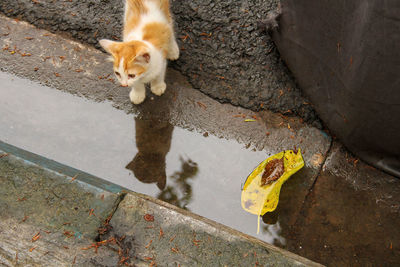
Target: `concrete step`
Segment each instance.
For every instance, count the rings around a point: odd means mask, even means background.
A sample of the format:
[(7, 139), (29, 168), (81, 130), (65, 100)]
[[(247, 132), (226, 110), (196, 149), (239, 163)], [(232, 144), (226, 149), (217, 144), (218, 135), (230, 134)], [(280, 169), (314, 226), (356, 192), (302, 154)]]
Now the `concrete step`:
[[(0, 223), (0, 262), (7, 266), (114, 266), (121, 264), (132, 266), (203, 266), (208, 265), (217, 266), (248, 265), (267, 266), (273, 265), (284, 266), (320, 266), (320, 265), (214, 222), (151, 197), (124, 190), (115, 185), (114, 192), (108, 192), (102, 188), (111, 188), (110, 183), (98, 178), (4, 143), (0, 143), (0, 180), (2, 185), (0, 189), (0, 215), (2, 219)], [(73, 177), (66, 174), (77, 173)]]

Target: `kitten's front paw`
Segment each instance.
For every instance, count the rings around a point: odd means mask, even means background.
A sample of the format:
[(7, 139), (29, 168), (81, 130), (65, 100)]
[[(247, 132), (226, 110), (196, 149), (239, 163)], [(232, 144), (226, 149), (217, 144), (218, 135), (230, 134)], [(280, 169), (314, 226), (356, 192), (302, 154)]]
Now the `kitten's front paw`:
[(156, 95), (160, 96), (164, 93), (166, 89), (166, 85), (165, 82), (161, 82), (163, 83), (153, 84), (151, 84), (151, 91)]
[(175, 41), (174, 43), (169, 49), (167, 57), (170, 60), (177, 60), (179, 57), (180, 51), (178, 46)]
[(144, 91), (140, 91), (138, 92), (134, 90), (136, 89), (132, 89), (129, 95), (130, 97), (131, 102), (134, 104), (139, 104), (143, 102), (145, 98), (145, 91), (143, 90)]

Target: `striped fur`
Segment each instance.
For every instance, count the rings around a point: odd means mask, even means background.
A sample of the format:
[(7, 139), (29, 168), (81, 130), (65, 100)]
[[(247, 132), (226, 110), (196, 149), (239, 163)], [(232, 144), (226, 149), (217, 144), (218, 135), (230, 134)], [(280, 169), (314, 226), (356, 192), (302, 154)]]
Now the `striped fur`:
[(168, 0), (126, 0), (125, 8), (123, 38), (123, 42), (118, 42), (107, 40), (100, 40), (100, 43), (105, 50), (112, 55), (114, 66), (114, 71), (118, 79), (122, 86), (131, 86), (132, 90), (130, 96), (133, 103), (138, 104), (142, 102), (145, 96), (144, 87), (144, 83), (151, 83), (151, 89), (154, 94), (160, 95), (164, 93), (166, 86), (164, 80), (167, 59), (174, 60), (178, 59), (179, 55), (179, 49), (176, 42), (173, 29), (173, 22), (169, 8), (169, 4)]

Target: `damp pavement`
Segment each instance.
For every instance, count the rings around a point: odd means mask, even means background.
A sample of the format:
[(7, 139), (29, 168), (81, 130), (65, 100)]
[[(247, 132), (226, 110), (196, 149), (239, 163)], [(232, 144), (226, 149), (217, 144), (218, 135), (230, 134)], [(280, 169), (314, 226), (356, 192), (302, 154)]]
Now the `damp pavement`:
[[(195, 88), (219, 100), (255, 110), (266, 109), (284, 113), (289, 111), (297, 114), (305, 120), (321, 128), (321, 123), (309, 102), (302, 94), (280, 56), (270, 36), (265, 30), (263, 20), (267, 17), (269, 12), (279, 12), (280, 0), (256, 0), (239, 2), (223, 0), (193, 0), (189, 1), (171, 0), (171, 10), (174, 16), (177, 41), (181, 51), (179, 60), (170, 64), (172, 68), (180, 70)], [(105, 38), (119, 40), (122, 30), (123, 6), (124, 0), (95, 2), (88, 0), (70, 0), (59, 3), (54, 1), (24, 0), (1, 0), (0, 5), (0, 12), (14, 18), (27, 21), (38, 27), (69, 36), (80, 41), (100, 48), (98, 40)]]
[[(6, 218), (0, 232), (2, 248), (1, 260), (10, 266), (18, 262), (43, 263), (54, 260), (67, 263), (113, 266), (118, 262), (139, 265), (152, 264), (178, 266), (211, 265), (269, 265), (280, 260), (282, 265), (313, 264), (305, 259), (275, 247), (280, 247), (325, 265), (336, 266), (375, 264), (390, 266), (399, 262), (399, 199), (400, 181), (374, 169), (352, 157), (339, 143), (333, 141), (326, 133), (305, 124), (299, 119), (266, 112), (257, 113), (215, 101), (192, 88), (181, 74), (169, 69), (166, 94), (159, 98), (149, 93), (144, 104), (137, 106), (130, 105), (127, 89), (116, 85), (110, 72), (111, 65), (105, 62), (106, 55), (97, 50), (8, 18), (0, 17), (0, 85), (0, 138), (3, 152), (10, 154), (0, 159), (2, 184), (1, 210), (1, 215)], [(302, 148), (306, 166), (283, 186), (280, 203), (276, 212), (264, 215), (260, 234), (256, 235), (257, 217), (242, 211), (240, 203), (241, 187), (247, 176), (259, 162), (271, 155), (296, 146)], [(100, 242), (97, 255), (94, 247), (87, 249), (96, 241)], [(53, 244), (58, 252), (50, 251), (49, 244)], [(41, 238), (32, 242), (38, 231)]]

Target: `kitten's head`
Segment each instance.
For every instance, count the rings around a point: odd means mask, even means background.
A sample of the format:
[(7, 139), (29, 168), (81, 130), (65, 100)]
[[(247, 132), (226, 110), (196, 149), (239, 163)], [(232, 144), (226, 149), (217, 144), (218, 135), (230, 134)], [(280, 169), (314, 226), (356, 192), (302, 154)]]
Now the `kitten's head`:
[(142, 77), (147, 71), (150, 60), (150, 56), (149, 47), (144, 43), (140, 41), (121, 42), (117, 42), (109, 40), (103, 39), (99, 43), (106, 51), (112, 55), (111, 59), (114, 64), (113, 68), (115, 74), (122, 86), (132, 86), (134, 82)]

